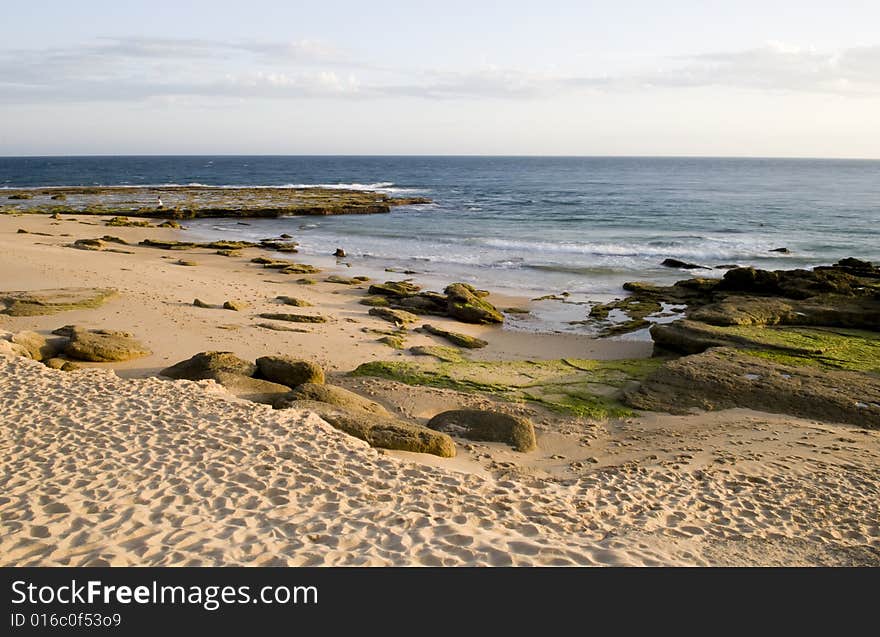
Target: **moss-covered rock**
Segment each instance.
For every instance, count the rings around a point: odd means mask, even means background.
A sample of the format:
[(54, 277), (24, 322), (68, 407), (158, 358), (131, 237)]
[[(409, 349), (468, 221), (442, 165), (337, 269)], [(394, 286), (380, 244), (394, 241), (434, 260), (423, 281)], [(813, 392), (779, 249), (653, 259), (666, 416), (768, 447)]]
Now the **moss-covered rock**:
[(461, 361), (443, 362), (376, 361), (360, 365), (352, 374), (356, 376), (369, 376), (383, 378), (411, 385), (420, 385), (452, 389), (458, 391), (483, 393), (514, 402), (533, 402), (564, 414), (596, 419), (627, 416), (633, 413), (619, 402), (623, 389), (633, 386), (662, 364), (662, 359), (641, 359), (608, 361), (561, 359), (545, 361)]
[(325, 379), (324, 371), (321, 366), (311, 361), (303, 360), (287, 356), (266, 356), (257, 359), (256, 364), (261, 378), (293, 388), (305, 384), (323, 384)]
[(47, 315), (67, 311), (99, 308), (108, 299), (116, 294), (115, 289), (105, 288), (59, 288), (18, 292), (0, 292), (0, 302), (3, 306), (0, 312), (11, 316), (26, 316)]
[(388, 307), (390, 303), (387, 297), (381, 296), (367, 296), (360, 300), (359, 303), (370, 307)]
[(296, 297), (288, 296), (277, 296), (276, 299), (283, 304), (286, 305), (298, 307), (310, 307), (313, 305), (311, 303), (305, 300)]
[(76, 360), (95, 362), (110, 362), (125, 361), (150, 355), (151, 351), (147, 347), (127, 333), (107, 330), (75, 330), (72, 335), (64, 350), (65, 355)]
[(400, 326), (406, 326), (418, 321), (418, 316), (403, 310), (383, 307), (373, 307), (369, 310), (369, 314)]
[(386, 335), (381, 337), (376, 341), (387, 345), (394, 349), (400, 350), (405, 348), (405, 335), (393, 334), (395, 335)]
[(388, 296), (397, 298), (410, 296), (415, 294), (422, 290), (420, 286), (416, 285), (410, 281), (405, 280), (403, 281), (387, 281), (384, 283), (377, 283), (370, 285), (368, 292), (372, 295)]
[(324, 279), (326, 282), (343, 285), (358, 285), (359, 281), (352, 278), (334, 274), (328, 276)]
[(279, 409), (294, 406), (296, 401), (307, 400), (329, 404), (349, 411), (356, 414), (386, 418), (391, 416), (382, 405), (343, 388), (327, 384), (305, 383), (297, 387), (275, 403), (275, 407)]
[(454, 347), (438, 346), (415, 346), (408, 349), (410, 353), (417, 356), (431, 356), (446, 362), (460, 362), (465, 360), (460, 350)]
[(533, 425), (528, 419), (503, 413), (483, 410), (449, 410), (436, 415), (426, 424), (429, 428), (473, 440), (509, 443), (516, 451), (525, 452), (534, 450), (537, 446), (536, 438)]
[(286, 274), (313, 274), (320, 273), (321, 270), (313, 266), (306, 264), (292, 264), (280, 270), (281, 273)]
[(161, 371), (160, 375), (174, 379), (198, 380), (211, 379), (216, 379), (218, 374), (222, 372), (242, 376), (253, 376), (258, 369), (255, 364), (240, 358), (231, 352), (216, 351), (200, 352), (186, 360), (177, 363)]
[(469, 349), (479, 349), (487, 346), (488, 342), (479, 338), (455, 332), (450, 331), (428, 324), (424, 324), (421, 329), (431, 334), (442, 337), (456, 345), (462, 347)]
[(149, 221), (145, 220), (132, 220), (125, 216), (116, 216), (106, 221), (106, 226), (127, 227), (150, 227), (151, 225)]
[(805, 366), (784, 365), (729, 348), (714, 348), (703, 353), (668, 362), (651, 375), (637, 388), (625, 394), (627, 402), (636, 408), (683, 413), (693, 407), (709, 410), (741, 407), (833, 422), (840, 422), (880, 429), (880, 379), (875, 375), (843, 371), (831, 371)]
[(449, 316), (461, 321), (471, 323), (503, 323), (504, 317), (494, 306), (481, 298), (476, 289), (466, 283), (455, 283), (448, 286), (445, 290), (448, 305), (447, 309)]

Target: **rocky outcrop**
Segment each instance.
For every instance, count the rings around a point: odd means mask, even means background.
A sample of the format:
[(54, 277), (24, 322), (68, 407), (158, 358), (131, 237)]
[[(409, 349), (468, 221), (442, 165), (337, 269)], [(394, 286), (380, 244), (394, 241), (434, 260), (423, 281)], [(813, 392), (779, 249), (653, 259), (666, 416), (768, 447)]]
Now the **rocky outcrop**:
[(293, 388), (305, 384), (323, 384), (325, 379), (324, 371), (319, 365), (313, 362), (286, 356), (266, 356), (257, 359), (256, 364), (261, 378)]
[(457, 346), (469, 349), (479, 349), (487, 346), (488, 342), (479, 338), (451, 331), (436, 327), (430, 324), (424, 324), (421, 329), (426, 332), (444, 338)]
[(668, 362), (647, 378), (639, 388), (626, 394), (627, 403), (637, 408), (685, 414), (690, 408), (713, 410), (741, 407), (827, 421), (853, 424), (873, 428), (880, 428), (880, 378), (873, 375), (842, 371), (832, 371), (806, 366), (791, 366), (744, 354), (728, 348), (713, 348), (701, 354), (689, 356)]
[(310, 315), (286, 313), (261, 313), (259, 316), (266, 319), (300, 323), (325, 323), (329, 320), (321, 315)]
[(404, 310), (382, 307), (372, 307), (369, 311), (370, 316), (375, 316), (399, 326), (406, 326), (418, 321), (418, 316)]
[(280, 399), (274, 405), (276, 409), (280, 409), (293, 407), (297, 401), (306, 400), (329, 404), (349, 411), (356, 414), (386, 418), (391, 416), (387, 410), (381, 405), (346, 389), (332, 385), (309, 383), (300, 385)]
[(473, 440), (509, 443), (516, 451), (525, 452), (534, 450), (537, 446), (534, 428), (531, 422), (524, 418), (497, 412), (478, 410), (451, 410), (436, 415), (426, 424), (429, 428)]
[(478, 290), (465, 283), (454, 283), (444, 290), (447, 296), (447, 309), (449, 316), (464, 322), (482, 324), (503, 323), (504, 319), (502, 314), (492, 305), (482, 299)]
[(252, 376), (257, 370), (257, 366), (253, 363), (243, 360), (231, 352), (211, 351), (197, 354), (190, 358), (162, 370), (159, 375), (174, 379), (200, 380), (217, 378), (218, 374), (225, 373), (242, 376)]
[(374, 295), (379, 295), (400, 298), (411, 296), (416, 294), (421, 291), (421, 287), (405, 280), (403, 281), (387, 281), (384, 283), (378, 283), (370, 285), (369, 290), (369, 294)]
[(76, 360), (95, 362), (112, 362), (125, 361), (150, 355), (151, 351), (139, 341), (134, 339), (130, 333), (105, 330), (77, 330), (73, 331), (69, 341), (64, 349), (65, 355)]
[(84, 288), (78, 287), (12, 292), (0, 292), (0, 313), (12, 316), (26, 316), (47, 315), (67, 311), (83, 309), (93, 309), (99, 307), (108, 299), (116, 294), (115, 290), (108, 288)]

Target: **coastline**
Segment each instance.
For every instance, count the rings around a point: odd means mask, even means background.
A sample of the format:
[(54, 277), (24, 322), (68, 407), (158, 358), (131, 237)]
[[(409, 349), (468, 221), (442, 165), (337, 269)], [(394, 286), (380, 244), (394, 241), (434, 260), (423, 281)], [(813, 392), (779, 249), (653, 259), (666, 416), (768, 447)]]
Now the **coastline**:
[[(71, 242), (113, 234), (134, 245), (143, 238), (181, 240), (187, 231), (163, 228), (103, 227), (100, 217), (0, 216), (0, 265), (6, 290), (109, 286), (120, 292), (99, 308), (28, 317), (0, 316), (0, 330), (49, 332), (68, 323), (129, 332), (149, 346), (151, 355), (119, 363), (82, 364), (115, 371), (122, 381), (105, 371), (60, 372), (22, 360), (3, 367), (0, 397), (7, 410), (4, 426), (6, 500), (0, 507), (13, 532), (0, 539), (1, 553), (17, 564), (183, 564), (190, 560), (206, 564), (505, 564), (504, 554), (516, 564), (878, 564), (880, 530), (864, 516), (865, 503), (877, 498), (880, 432), (740, 409), (695, 415), (650, 414), (583, 423), (530, 405), (503, 405), (534, 418), (539, 450), (521, 455), (500, 443), (465, 443), (453, 460), (399, 451), (378, 451), (297, 410), (276, 410), (235, 399), (211, 382), (149, 380), (165, 367), (202, 351), (229, 350), (248, 360), (271, 354), (290, 354), (319, 363), (338, 384), (374, 398), (398, 415), (424, 419), (443, 409), (502, 405), (492, 397), (463, 395), (449, 388), (402, 386), (391, 381), (347, 376), (363, 362), (417, 358), (378, 342), (374, 331), (390, 327), (359, 303), (366, 289), (322, 281), (329, 274), (359, 275), (357, 262), (322, 272), (313, 286), (250, 263), (250, 251), (232, 259), (202, 250), (165, 251), (136, 245), (119, 246), (122, 252), (74, 250)], [(429, 322), (490, 342), (469, 355), (472, 361), (578, 359), (640, 359), (651, 355), (650, 341), (596, 339), (572, 334), (534, 334), (431, 317)], [(293, 295), (313, 304), (302, 311), (329, 316), (330, 323), (297, 326), (303, 333), (256, 328), (258, 313), (278, 311), (277, 295)], [(55, 483), (41, 487), (38, 448), (52, 449)], [(200, 457), (212, 444), (221, 475), (199, 477)], [(59, 440), (71, 436), (80, 466), (67, 468)], [(112, 462), (99, 439), (117, 436), (121, 460)], [(406, 347), (438, 344), (429, 334), (410, 332)], [(528, 299), (488, 297), (499, 306), (528, 304)], [(284, 524), (297, 524), (296, 539), (277, 537)], [(241, 312), (220, 308), (229, 299), (249, 305)], [(384, 486), (345, 487), (348, 481), (380, 481)], [(148, 495), (133, 494), (141, 479), (151, 485)], [(253, 531), (243, 522), (256, 511), (260, 522)], [(146, 439), (160, 442), (152, 452), (142, 451)], [(89, 485), (77, 487), (76, 476), (89, 475)], [(321, 538), (308, 545), (301, 537), (309, 533)], [(90, 423), (97, 423), (98, 438), (89, 437)], [(216, 307), (193, 307), (195, 297)], [(151, 469), (138, 478), (138, 461)], [(262, 466), (272, 466), (271, 479), (261, 474)], [(89, 538), (76, 543), (84, 524)], [(62, 425), (45, 415), (63, 415)]]

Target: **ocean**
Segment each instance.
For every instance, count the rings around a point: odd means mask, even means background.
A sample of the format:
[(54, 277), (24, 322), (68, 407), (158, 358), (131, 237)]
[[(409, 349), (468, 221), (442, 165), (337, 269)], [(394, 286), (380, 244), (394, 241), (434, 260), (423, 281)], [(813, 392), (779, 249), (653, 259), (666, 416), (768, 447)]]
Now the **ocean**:
[[(621, 283), (630, 280), (669, 282), (690, 276), (723, 276), (717, 265), (734, 264), (776, 269), (828, 264), (848, 255), (880, 262), (880, 160), (587, 157), (519, 157), (151, 156), (127, 157), (0, 158), (0, 188), (60, 185), (131, 185), (190, 184), (281, 187), (323, 185), (431, 197), (433, 204), (397, 208), (388, 215), (254, 219), (246, 227), (233, 220), (206, 219), (189, 222), (190, 236), (202, 238), (257, 239), (289, 232), (301, 245), (302, 257), (325, 257), (342, 246), (355, 271), (383, 277), (385, 268), (415, 271), (414, 277), (436, 286), (460, 280), (513, 295), (531, 297), (566, 291), (572, 300), (598, 300), (621, 295)], [(684, 271), (659, 265), (667, 257), (699, 264), (707, 269)], [(770, 252), (785, 247), (790, 253)]]

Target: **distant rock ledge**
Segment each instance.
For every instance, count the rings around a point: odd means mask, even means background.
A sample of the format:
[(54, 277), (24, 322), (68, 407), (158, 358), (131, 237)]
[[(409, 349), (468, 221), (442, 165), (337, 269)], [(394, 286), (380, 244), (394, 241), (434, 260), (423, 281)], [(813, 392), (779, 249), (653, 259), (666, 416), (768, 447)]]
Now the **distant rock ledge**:
[(430, 199), (422, 197), (393, 197), (381, 192), (324, 188), (174, 186), (151, 187), (114, 186), (110, 187), (54, 187), (5, 190), (0, 197), (0, 214), (59, 214), (104, 215), (176, 219), (240, 217), (262, 217), (269, 218), (292, 215), (312, 215), (370, 214), (389, 213), (393, 207), (431, 203)]

